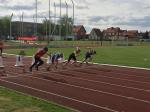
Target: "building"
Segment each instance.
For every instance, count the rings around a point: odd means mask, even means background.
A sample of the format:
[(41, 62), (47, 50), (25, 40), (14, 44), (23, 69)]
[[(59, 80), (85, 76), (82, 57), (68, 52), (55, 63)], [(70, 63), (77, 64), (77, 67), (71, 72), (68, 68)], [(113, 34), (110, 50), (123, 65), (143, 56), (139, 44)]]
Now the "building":
[(102, 40), (103, 36), (103, 33), (99, 30), (101, 29), (93, 28), (91, 32), (90, 31), (89, 40)]
[(35, 29), (37, 23), (37, 29), (40, 29), (42, 27), (42, 23), (39, 23), (27, 22), (13, 21), (12, 24), (12, 35), (13, 37), (28, 36), (32, 36), (36, 34), (36, 27)]
[(124, 32), (123, 35), (123, 36), (128, 37), (129, 40), (136, 40), (140, 37), (139, 36), (138, 30), (128, 30)]
[(109, 28), (108, 27), (105, 31), (104, 29), (104, 33), (103, 36), (104, 34), (104, 39), (107, 40), (122, 40), (127, 38), (128, 36), (128, 39), (133, 40), (138, 39), (138, 31), (136, 30), (122, 30), (118, 27), (115, 28), (113, 27)]
[(83, 25), (77, 25), (79, 26), (74, 26), (73, 30), (74, 36), (74, 40), (81, 40), (86, 38), (86, 31)]

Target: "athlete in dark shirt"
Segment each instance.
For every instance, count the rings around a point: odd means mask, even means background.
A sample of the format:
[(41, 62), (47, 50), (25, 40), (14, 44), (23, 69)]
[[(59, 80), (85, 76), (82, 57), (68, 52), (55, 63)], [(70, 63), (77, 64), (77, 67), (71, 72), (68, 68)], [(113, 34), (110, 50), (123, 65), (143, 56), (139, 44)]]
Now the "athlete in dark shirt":
[(44, 48), (36, 53), (34, 57), (35, 61), (31, 66), (30, 65), (29, 71), (32, 72), (32, 69), (35, 65), (36, 70), (38, 70), (38, 67), (42, 65), (43, 63), (44, 65), (44, 61), (40, 58), (43, 56), (47, 53), (48, 49), (49, 48), (45, 47)]
[(70, 64), (72, 64), (77, 62), (77, 61), (76, 57), (80, 55), (81, 50), (77, 47), (75, 51), (70, 54), (68, 59), (67, 62), (63, 65), (65, 65), (69, 64), (72, 59), (73, 61), (74, 62)]
[(57, 70), (57, 65), (58, 65), (60, 58), (62, 61), (63, 57), (63, 53), (56, 52), (58, 53), (53, 53), (51, 56), (51, 60), (52, 64), (47, 67), (47, 71), (49, 71), (52, 66), (54, 65)]
[(87, 65), (89, 61), (92, 61), (92, 55), (95, 55), (96, 53), (96, 51), (91, 49), (90, 49), (85, 53), (85, 57), (84, 60), (79, 64), (83, 64), (85, 61)]

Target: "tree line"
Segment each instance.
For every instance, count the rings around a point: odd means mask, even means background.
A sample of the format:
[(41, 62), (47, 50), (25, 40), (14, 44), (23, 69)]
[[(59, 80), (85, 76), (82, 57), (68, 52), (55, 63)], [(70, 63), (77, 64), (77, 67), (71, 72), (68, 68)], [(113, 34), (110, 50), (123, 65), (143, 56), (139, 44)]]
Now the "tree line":
[[(69, 18), (65, 15), (63, 16), (56, 21), (54, 21), (47, 19), (43, 19), (41, 24), (40, 22), (40, 25), (38, 25), (36, 35), (35, 32), (33, 32), (32, 36), (33, 35), (42, 36), (50, 35), (54, 34), (52, 35), (59, 35), (64, 36), (71, 35), (72, 33), (73, 22), (72, 18)], [(14, 21), (11, 21), (11, 17), (9, 16), (3, 16), (5, 17), (0, 17), (0, 38), (7, 39), (10, 35), (10, 27), (14, 29), (20, 29), (20, 26), (16, 26), (19, 28), (14, 27), (10, 24)], [(12, 34), (13, 37), (13, 32), (11, 32)], [(28, 34), (23, 34), (26, 35)], [(26, 30), (25, 28), (24, 30)], [(32, 30), (34, 31), (34, 29)], [(19, 34), (18, 35), (19, 37)]]

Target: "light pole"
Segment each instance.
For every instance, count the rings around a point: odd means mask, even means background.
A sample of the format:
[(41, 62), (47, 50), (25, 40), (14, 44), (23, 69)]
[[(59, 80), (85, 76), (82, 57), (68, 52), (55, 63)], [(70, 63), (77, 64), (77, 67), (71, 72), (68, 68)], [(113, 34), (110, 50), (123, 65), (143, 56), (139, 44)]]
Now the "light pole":
[(60, 40), (61, 38), (61, 0), (60, 1), (60, 25), (59, 30)]
[(54, 27), (51, 35), (53, 35), (55, 33), (56, 23), (56, 6), (54, 1)]
[(66, 37), (67, 39), (68, 31), (68, 5), (66, 1), (65, 0), (66, 8)]
[(24, 20), (23, 21), (24, 17), (24, 13), (22, 12), (21, 20), (22, 18), (21, 23), (22, 21), (22, 38), (24, 35), (24, 22), (23, 24)]
[(34, 31), (33, 29), (33, 35), (35, 36), (36, 31), (35, 30), (35, 16), (33, 14), (33, 27)]
[(37, 36), (37, 2), (39, 1), (35, 0), (35, 32), (36, 34), (35, 35)]
[(20, 22), (19, 27), (20, 25), (19, 32), (21, 38), (22, 35), (22, 18), (23, 17), (19, 16)]
[(10, 17), (10, 35), (9, 39), (11, 39), (12, 35), (12, 25), (11, 20), (12, 22), (13, 12)]
[(46, 39), (48, 37), (47, 34), (47, 18), (45, 16), (45, 27), (46, 31), (45, 29), (46, 33)]
[(74, 4), (73, 0), (71, 0), (73, 7), (73, 15), (72, 28), (72, 35), (74, 38), (74, 31), (73, 33), (74, 23), (74, 14), (75, 16), (74, 11)]
[(48, 42), (48, 46), (50, 42), (51, 28), (51, 21), (50, 23), (51, 16), (50, 18), (51, 14), (50, 9), (51, 1), (49, 0), (49, 31)]

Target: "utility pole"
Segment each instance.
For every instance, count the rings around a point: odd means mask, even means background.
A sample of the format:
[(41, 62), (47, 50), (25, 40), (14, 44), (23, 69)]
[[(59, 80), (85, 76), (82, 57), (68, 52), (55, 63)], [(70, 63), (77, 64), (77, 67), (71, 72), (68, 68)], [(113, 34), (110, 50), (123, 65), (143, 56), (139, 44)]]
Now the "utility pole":
[(49, 0), (49, 31), (48, 42), (48, 46), (50, 42), (51, 28), (51, 20), (50, 22), (51, 18), (51, 14), (50, 10), (51, 12), (50, 8), (51, 10), (50, 4), (51, 6), (51, 1)]
[(37, 10), (38, 6), (37, 8), (37, 2), (39, 1), (35, 0), (35, 36), (37, 36)]
[(12, 22), (13, 12), (10, 17), (10, 35), (9, 39), (13, 38), (12, 37), (12, 24), (11, 20)]
[(65, 0), (66, 6), (66, 37), (67, 39), (68, 31), (68, 5), (66, 1)]
[(73, 0), (71, 0), (73, 7), (73, 17), (72, 30), (72, 35), (74, 39), (74, 31), (73, 33), (74, 25), (74, 15), (75, 17), (74, 8), (74, 4)]
[(24, 13), (22, 12), (21, 20), (22, 26), (21, 30), (22, 28), (22, 34), (21, 34), (23, 38), (24, 34), (24, 22), (23, 24), (24, 20), (23, 17), (24, 19)]
[(54, 1), (54, 28), (52, 34), (56, 33), (55, 32), (56, 24), (56, 6)]
[(46, 31), (45, 29), (46, 33), (46, 39), (48, 37), (47, 34), (47, 18), (45, 16), (45, 24), (46, 22), (45, 27)]
[(62, 29), (61, 22), (61, 6), (62, 8), (61, 4), (61, 0), (60, 1), (60, 21), (59, 32), (60, 38), (62, 41), (61, 37), (62, 39), (61, 34), (61, 27)]

